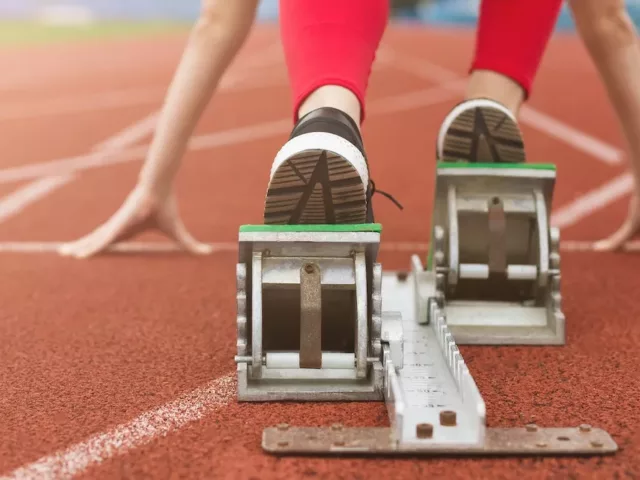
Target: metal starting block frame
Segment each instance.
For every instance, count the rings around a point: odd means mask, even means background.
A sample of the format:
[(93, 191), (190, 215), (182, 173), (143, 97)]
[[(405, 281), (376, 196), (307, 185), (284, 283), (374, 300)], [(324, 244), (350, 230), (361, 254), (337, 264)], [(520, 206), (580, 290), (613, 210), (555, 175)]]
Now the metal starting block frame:
[(565, 318), (561, 306), (560, 277), (559, 230), (549, 225), (556, 170), (552, 164), (469, 164), (441, 163), (437, 166), (432, 239), (427, 270), (435, 272), (435, 293), (430, 278), (419, 273), (424, 270), (416, 256), (412, 263), (421, 298), (416, 313), (419, 323), (430, 322), (433, 302), (444, 310), (448, 325), (458, 344), (516, 344), (563, 345), (565, 341)]
[[(381, 284), (382, 268), (376, 261), (380, 239), (380, 225), (245, 226), (240, 228), (239, 262), (237, 266), (237, 346), (238, 396), (240, 401), (362, 401), (383, 399)], [(393, 329), (390, 325), (385, 334), (393, 337)]]
[(570, 428), (540, 428), (532, 424), (519, 428), (486, 428), (486, 406), (456, 344), (565, 344), (565, 319), (561, 309), (559, 231), (548, 225), (556, 174), (554, 165), (440, 164), (437, 168), (432, 240), (427, 269), (414, 254), (409, 274), (383, 272), (377, 260), (381, 228), (375, 225), (242, 226), (237, 274), (238, 339), (237, 348), (238, 397), (240, 401), (385, 401), (388, 410), (390, 428), (294, 427), (284, 424), (263, 431), (263, 450), (278, 455), (306, 454), (517, 455), (600, 455), (613, 453), (619, 448), (607, 432), (586, 425)]

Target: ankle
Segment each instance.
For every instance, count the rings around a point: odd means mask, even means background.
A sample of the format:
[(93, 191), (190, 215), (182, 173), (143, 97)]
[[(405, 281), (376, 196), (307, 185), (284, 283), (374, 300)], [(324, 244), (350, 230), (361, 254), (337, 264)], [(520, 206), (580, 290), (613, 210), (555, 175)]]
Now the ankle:
[(466, 100), (479, 99), (489, 99), (498, 102), (511, 111), (515, 118), (518, 116), (520, 108), (525, 98), (525, 94), (524, 90), (517, 82), (506, 76), (492, 71), (484, 70), (477, 70), (472, 73), (465, 97)]
[(330, 133), (341, 137), (349, 142), (357, 148), (365, 156), (364, 146), (361, 133), (356, 122), (349, 114), (338, 108), (330, 106), (323, 106), (308, 112), (298, 120), (292, 131), (290, 139), (307, 133), (320, 132)]
[(361, 116), (361, 107), (360, 102), (355, 94), (350, 90), (344, 87), (336, 85), (325, 85), (315, 90), (301, 103), (297, 113), (299, 119), (314, 111), (324, 107), (327, 107), (339, 110), (350, 117), (358, 130), (360, 130)]

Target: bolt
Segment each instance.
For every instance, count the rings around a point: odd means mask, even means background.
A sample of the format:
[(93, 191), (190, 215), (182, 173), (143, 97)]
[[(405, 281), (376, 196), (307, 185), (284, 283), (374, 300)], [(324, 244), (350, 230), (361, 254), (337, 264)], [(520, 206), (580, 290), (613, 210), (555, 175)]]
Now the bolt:
[(282, 447), (283, 448), (289, 446), (289, 442), (285, 440), (278, 442), (278, 447)]
[(282, 423), (277, 425), (277, 429), (281, 431), (285, 431), (289, 429), (289, 425), (285, 423)]
[(315, 269), (313, 264), (309, 263), (310, 264), (306, 264), (304, 268), (305, 268), (306, 273), (311, 274), (313, 273)]
[(591, 445), (596, 448), (604, 447), (602, 442), (597, 440), (593, 440), (592, 442), (591, 440)]
[(402, 282), (406, 281), (408, 277), (408, 273), (403, 271), (401, 272), (397, 272), (397, 279), (401, 282)]
[(590, 432), (592, 427), (590, 425), (586, 424), (582, 424), (579, 426), (579, 430), (584, 433), (589, 432)]
[(536, 443), (536, 446), (542, 448), (546, 447), (547, 445), (547, 443), (542, 441), (540, 441)]
[(341, 447), (345, 446), (345, 442), (341, 440), (337, 440), (333, 442), (333, 446), (337, 447)]
[(433, 434), (433, 427), (432, 425), (427, 423), (422, 423), (424, 424), (418, 424), (416, 427), (416, 434), (418, 438), (431, 438)]
[(455, 411), (443, 411), (441, 412), (440, 413), (440, 421), (441, 425), (446, 426), (455, 426), (457, 421), (457, 416)]
[(538, 428), (536, 424), (527, 424), (526, 427), (525, 426), (527, 432), (535, 432), (539, 429)]

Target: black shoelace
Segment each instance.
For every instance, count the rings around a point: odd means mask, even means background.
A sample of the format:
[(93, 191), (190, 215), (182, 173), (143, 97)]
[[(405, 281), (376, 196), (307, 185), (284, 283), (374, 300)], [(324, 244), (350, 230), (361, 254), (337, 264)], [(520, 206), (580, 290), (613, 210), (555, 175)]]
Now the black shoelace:
[(371, 188), (371, 196), (373, 197), (374, 194), (378, 193), (384, 196), (390, 200), (401, 210), (403, 210), (403, 206), (390, 194), (381, 190), (377, 189), (373, 180), (370, 180)]

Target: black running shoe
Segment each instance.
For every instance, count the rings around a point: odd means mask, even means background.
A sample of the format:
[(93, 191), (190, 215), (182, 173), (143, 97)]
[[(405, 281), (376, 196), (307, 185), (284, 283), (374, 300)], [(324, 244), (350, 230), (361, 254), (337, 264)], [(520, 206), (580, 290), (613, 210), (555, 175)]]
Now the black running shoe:
[(525, 151), (522, 133), (512, 112), (500, 103), (487, 99), (474, 99), (461, 102), (445, 117), (440, 129), (437, 142), (437, 157), (440, 161), (449, 162), (510, 163), (522, 163), (526, 161)]
[[(297, 122), (287, 142), (279, 151), (273, 164), (265, 202), (264, 224), (351, 224), (374, 223), (371, 200), (375, 187), (369, 176), (369, 169), (360, 132), (352, 118), (340, 110), (328, 106), (311, 111)], [(389, 197), (397, 204), (388, 194), (380, 192)]]

